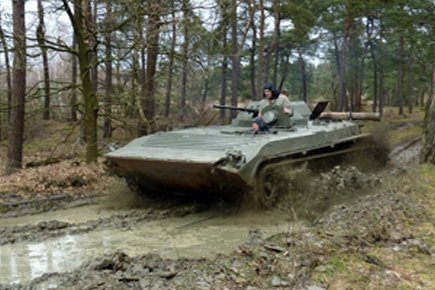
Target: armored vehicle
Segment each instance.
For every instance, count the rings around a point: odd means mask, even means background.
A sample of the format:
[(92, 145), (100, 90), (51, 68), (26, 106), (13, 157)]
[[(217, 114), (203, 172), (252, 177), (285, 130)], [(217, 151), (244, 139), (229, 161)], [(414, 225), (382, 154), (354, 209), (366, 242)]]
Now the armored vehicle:
[(304, 101), (292, 102), (293, 113), (291, 117), (285, 114), (282, 107), (272, 105), (264, 109), (262, 115), (270, 130), (254, 134), (251, 130), (254, 117), (258, 114), (259, 102), (252, 102), (243, 108), (236, 107), (214, 106), (217, 108), (241, 111), (231, 125), (188, 128), (165, 132), (161, 132), (141, 137), (132, 141), (125, 146), (106, 155), (107, 163), (112, 171), (119, 176), (125, 177), (130, 187), (151, 196), (158, 194), (184, 194), (209, 196), (249, 194), (260, 204), (266, 207), (272, 207), (277, 201), (282, 190), (282, 183), (276, 181), (274, 174), (277, 168), (293, 162), (298, 162), (348, 152), (370, 135), (362, 133), (360, 124), (354, 120), (379, 119), (379, 115), (367, 113), (339, 113), (323, 112), (328, 102), (320, 102), (312, 111)]

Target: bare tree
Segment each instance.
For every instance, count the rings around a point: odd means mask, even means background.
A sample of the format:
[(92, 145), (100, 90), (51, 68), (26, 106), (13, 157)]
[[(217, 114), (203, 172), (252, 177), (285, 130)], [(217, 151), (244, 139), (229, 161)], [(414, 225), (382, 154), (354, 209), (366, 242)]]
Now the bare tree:
[(13, 30), (14, 50), (13, 73), (13, 90), (11, 104), (11, 113), (8, 140), (8, 161), (6, 167), (6, 174), (9, 174), (18, 168), (21, 168), (22, 164), (23, 141), (24, 127), (25, 100), (26, 82), (26, 56), (25, 21), (25, 0), (13, 0)]
[[(251, 0), (246, 3), (249, 5), (249, 15), (245, 25), (242, 31), (240, 43), (239, 40), (238, 27), (238, 23), (237, 7), (238, 5), (237, 0), (231, 0), (231, 21), (231, 37), (232, 59), (231, 87), (231, 106), (238, 106), (238, 88), (240, 69), (241, 49), (244, 45), (247, 37), (247, 34), (252, 24), (254, 16), (254, 1)], [(230, 119), (234, 119), (237, 115), (237, 110), (231, 110)]]
[(299, 47), (297, 48), (299, 67), (300, 65), (300, 71), (302, 87), (301, 90), (300, 99), (306, 102), (307, 102), (307, 82), (306, 63), (302, 53), (301, 47)]
[[(259, 0), (260, 19), (259, 24), (259, 35), (258, 42), (259, 40), (258, 47), (259, 45), (258, 52), (258, 60), (257, 87), (262, 88), (266, 80), (266, 70), (265, 47), (265, 42), (264, 38), (265, 34), (265, 9), (263, 0)], [(262, 98), (263, 94), (263, 90), (259, 89), (255, 97), (258, 101)]]
[[(72, 87), (70, 103), (70, 118), (73, 122), (77, 121), (77, 77), (78, 79), (77, 72), (77, 56), (75, 53), (71, 55), (71, 60), (72, 72), (71, 76), (72, 82)], [(73, 51), (76, 51), (77, 47), (76, 39), (74, 35), (73, 39), (73, 43), (72, 47)]]
[(432, 61), (432, 78), (431, 91), (426, 106), (424, 126), (424, 144), (420, 156), (420, 161), (430, 163), (435, 165), (435, 61)]
[(37, 0), (37, 12), (39, 21), (36, 32), (36, 37), (41, 51), (43, 62), (44, 87), (44, 101), (43, 116), (43, 120), (50, 120), (50, 81), (48, 61), (47, 48), (45, 44), (45, 29), (44, 16), (44, 12), (42, 4), (42, 0)]
[(171, 100), (172, 86), (174, 68), (175, 56), (176, 51), (175, 50), (176, 46), (177, 32), (177, 22), (175, 12), (175, 0), (172, 0), (171, 4), (172, 13), (171, 11), (172, 17), (172, 34), (171, 45), (169, 54), (168, 75), (168, 80), (166, 89), (165, 106), (165, 114), (164, 112), (165, 117), (169, 117)]
[(351, 35), (355, 20), (353, 13), (353, 3), (349, 2), (346, 7), (346, 11), (344, 32), (343, 37), (341, 51), (338, 56), (339, 61), (337, 61), (338, 66), (339, 88), (339, 94), (338, 111), (348, 110), (348, 102), (346, 92), (346, 71), (347, 61), (349, 46), (350, 35)]
[(189, 0), (183, 0), (182, 4), (183, 18), (183, 40), (182, 50), (183, 60), (182, 65), (181, 88), (181, 93), (179, 107), (179, 120), (182, 121), (184, 120), (184, 116), (186, 103), (187, 88), (187, 84), (188, 80), (187, 79), (189, 59), (189, 43), (190, 37), (188, 24), (189, 18)]
[(145, 129), (144, 134), (149, 134), (154, 130), (153, 125), (155, 114), (155, 102), (156, 80), (156, 70), (159, 51), (160, 21), (161, 6), (159, 0), (149, 0), (147, 3), (148, 20), (147, 25), (147, 34), (146, 38), (147, 50), (147, 62), (144, 87), (145, 87), (144, 93), (146, 94), (142, 100), (142, 109), (147, 122)]
[(112, 138), (112, 126), (111, 122), (112, 104), (112, 95), (113, 91), (112, 78), (112, 43), (111, 28), (113, 19), (112, 18), (112, 0), (105, 0), (106, 7), (105, 36), (105, 67), (106, 71), (105, 80), (105, 92), (104, 109), (105, 117), (104, 115), (103, 136), (105, 138)]
[[(239, 54), (238, 41), (238, 36), (237, 29), (238, 25), (237, 16), (237, 0), (231, 0), (231, 32), (232, 62), (231, 85), (231, 106), (238, 106), (238, 90), (240, 58)], [(230, 111), (230, 120), (237, 116), (237, 111)]]
[(276, 86), (278, 79), (278, 71), (279, 63), (280, 49), (281, 25), (280, 3), (280, 1), (278, 0), (274, 0), (273, 3), (273, 8), (275, 20), (274, 32), (273, 37), (273, 43), (271, 51), (274, 51), (275, 55), (273, 73), (273, 82)]
[[(221, 36), (222, 40), (222, 48), (223, 54), (222, 52), (221, 75), (221, 84), (220, 101), (220, 105), (225, 105), (226, 103), (227, 88), (228, 68), (228, 58), (227, 54), (228, 44), (228, 35), (227, 37), (228, 29), (228, 12), (229, 0), (224, 0), (220, 1), (220, 5), (222, 21), (221, 24), (222, 28), (222, 32)], [(225, 110), (220, 110), (220, 120), (221, 124), (225, 124)]]
[(82, 0), (85, 1), (87, 6), (87, 10), (85, 14), (85, 20), (87, 23), (88, 32), (88, 36), (90, 51), (89, 53), (90, 57), (91, 75), (92, 87), (95, 94), (97, 93), (98, 89), (98, 54), (97, 50), (98, 45), (97, 36), (97, 8), (98, 0)]
[(89, 54), (92, 48), (90, 46), (90, 29), (87, 16), (89, 4), (88, 0), (73, 0), (74, 12), (69, 8), (68, 0), (62, 0), (63, 2), (64, 8), (68, 15), (73, 26), (74, 32), (78, 47), (78, 57), (82, 91), (83, 92), (85, 109), (84, 114), (84, 121), (86, 136), (86, 163), (96, 162), (98, 153), (97, 142), (97, 119), (98, 103), (97, 98), (93, 90), (91, 79), (90, 56)]
[(4, 53), (5, 64), (6, 70), (6, 75), (7, 95), (7, 118), (9, 122), (10, 116), (10, 107), (12, 96), (12, 84), (11, 69), (9, 55), (9, 50), (8, 45), (6, 41), (5, 35), (1, 25), (1, 16), (0, 19), (0, 41), (2, 45)]
[(405, 70), (404, 65), (405, 67), (404, 58), (404, 49), (405, 39), (403, 35), (400, 36), (399, 45), (399, 54), (400, 60), (398, 76), (397, 87), (397, 92), (399, 100), (399, 115), (404, 115), (404, 101), (403, 86)]

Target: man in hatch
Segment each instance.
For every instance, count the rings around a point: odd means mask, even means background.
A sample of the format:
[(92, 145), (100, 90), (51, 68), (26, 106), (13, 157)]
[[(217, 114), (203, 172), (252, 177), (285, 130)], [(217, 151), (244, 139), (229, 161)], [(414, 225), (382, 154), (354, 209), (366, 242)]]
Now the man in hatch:
[(267, 131), (269, 129), (267, 124), (263, 118), (263, 111), (267, 106), (272, 105), (282, 106), (285, 114), (287, 114), (289, 117), (293, 115), (293, 111), (290, 104), (288, 97), (283, 94), (281, 94), (279, 90), (275, 89), (271, 83), (265, 83), (263, 90), (263, 100), (260, 101), (259, 108), (259, 115), (255, 119), (252, 125), (251, 132), (255, 133)]

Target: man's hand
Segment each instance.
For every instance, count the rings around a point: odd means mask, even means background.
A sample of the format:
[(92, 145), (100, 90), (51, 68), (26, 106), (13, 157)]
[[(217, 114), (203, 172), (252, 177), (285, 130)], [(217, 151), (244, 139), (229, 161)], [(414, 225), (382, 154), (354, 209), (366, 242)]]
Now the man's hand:
[(260, 127), (259, 126), (257, 123), (253, 123), (252, 125), (251, 132), (254, 133), (258, 133), (260, 131)]
[(289, 108), (284, 107), (284, 113), (290, 116), (294, 115), (293, 114), (293, 110)]

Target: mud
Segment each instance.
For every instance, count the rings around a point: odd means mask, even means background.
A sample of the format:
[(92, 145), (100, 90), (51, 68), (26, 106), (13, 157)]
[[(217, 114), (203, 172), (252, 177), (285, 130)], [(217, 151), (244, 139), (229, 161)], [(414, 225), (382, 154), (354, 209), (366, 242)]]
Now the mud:
[[(199, 200), (148, 200), (128, 192), (123, 183), (115, 185), (112, 195), (78, 199), (68, 197), (51, 200), (37, 200), (9, 204), (0, 221), (0, 289), (237, 289), (265, 289), (276, 288), (325, 289), (310, 279), (337, 244), (353, 247), (382, 241), (386, 243), (400, 243), (413, 240), (412, 234), (403, 225), (406, 218), (419, 219), (418, 215), (408, 213), (421, 212), (417, 205), (406, 202), (382, 188), (389, 176), (400, 178), (407, 172), (400, 166), (418, 158), (407, 149), (405, 154), (396, 154), (393, 163), (381, 172), (372, 173), (364, 172), (353, 166), (336, 166), (320, 174), (302, 166), (284, 177), (291, 194), (284, 195), (273, 210), (266, 211), (250, 210), (236, 203), (211, 204)], [(432, 255), (430, 247), (419, 242), (423, 252)]]
[[(118, 250), (130, 256), (134, 256), (146, 253), (153, 253), (165, 258), (176, 259), (182, 257), (198, 258), (203, 257), (212, 258), (217, 254), (230, 252), (245, 240), (252, 226), (256, 226), (259, 230), (270, 235), (275, 234), (287, 226), (282, 220), (269, 215), (261, 217), (255, 216), (247, 212), (243, 214), (225, 214), (221, 212), (206, 212), (191, 214), (182, 218), (165, 215), (158, 216), (147, 213), (136, 212), (128, 214), (115, 213), (108, 217), (75, 224), (56, 221), (40, 222), (33, 226), (25, 225), (20, 228), (12, 227), (21, 239), (12, 239), (10, 234), (1, 234), (9, 244), (1, 247), (0, 259), (2, 263), (0, 269), (0, 279), (7, 282), (26, 282), (47, 272), (62, 271), (71, 271), (84, 262)], [(87, 212), (87, 208), (75, 209), (73, 214), (63, 211), (61, 215), (75, 216), (78, 211)], [(39, 215), (35, 218), (44, 218)]]

